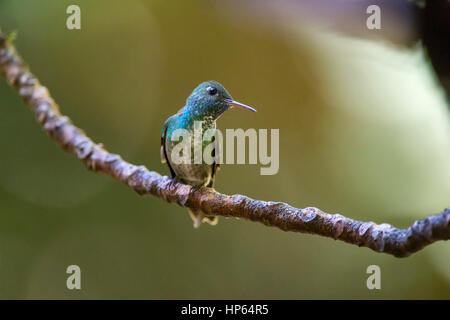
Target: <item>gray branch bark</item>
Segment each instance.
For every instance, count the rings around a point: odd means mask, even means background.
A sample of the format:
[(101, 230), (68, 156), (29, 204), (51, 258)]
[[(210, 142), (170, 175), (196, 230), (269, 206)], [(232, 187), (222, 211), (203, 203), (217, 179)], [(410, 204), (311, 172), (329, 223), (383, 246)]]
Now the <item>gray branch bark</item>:
[(110, 153), (100, 144), (96, 144), (80, 129), (71, 123), (70, 119), (60, 113), (59, 108), (48, 92), (30, 72), (10, 41), (0, 33), (0, 71), (32, 110), (45, 132), (64, 149), (76, 155), (91, 171), (103, 173), (127, 185), (141, 195), (151, 194), (168, 202), (193, 209), (200, 209), (207, 214), (241, 218), (260, 222), (267, 226), (273, 226), (285, 231), (315, 234), (347, 242), (355, 245), (367, 247), (375, 251), (391, 254), (397, 257), (406, 257), (415, 252), (436, 241), (450, 239), (450, 209), (446, 209), (441, 213), (416, 221), (408, 229), (398, 229), (386, 223), (363, 222), (351, 219), (338, 214), (329, 214), (317, 208), (311, 207), (299, 209), (280, 202), (276, 202), (255, 200), (242, 195), (226, 195), (207, 188), (198, 190), (152, 171), (142, 166), (136, 166), (122, 159), (119, 155)]

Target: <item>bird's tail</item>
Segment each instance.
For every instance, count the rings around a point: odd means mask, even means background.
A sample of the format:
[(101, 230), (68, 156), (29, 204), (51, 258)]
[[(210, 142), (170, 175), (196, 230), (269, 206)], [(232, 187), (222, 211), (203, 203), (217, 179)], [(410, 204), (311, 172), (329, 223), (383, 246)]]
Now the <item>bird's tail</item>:
[(198, 210), (199, 211), (194, 211), (190, 209), (188, 209), (188, 211), (194, 223), (194, 228), (199, 228), (202, 223), (205, 222), (209, 223), (211, 225), (216, 225), (218, 222), (218, 217), (216, 216), (206, 216), (202, 211)]

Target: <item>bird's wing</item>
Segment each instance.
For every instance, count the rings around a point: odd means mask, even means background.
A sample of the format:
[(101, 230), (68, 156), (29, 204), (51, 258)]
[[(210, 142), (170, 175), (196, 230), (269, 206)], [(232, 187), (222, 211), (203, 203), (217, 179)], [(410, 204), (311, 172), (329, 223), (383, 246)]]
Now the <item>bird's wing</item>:
[(167, 161), (165, 154), (165, 142), (167, 127), (167, 121), (166, 121), (163, 126), (161, 138), (161, 147), (160, 151), (161, 163), (166, 163)]
[(220, 169), (220, 163), (217, 163), (216, 160), (216, 151), (217, 149), (217, 154), (220, 154), (220, 149), (219, 151), (220, 145), (220, 144), (216, 142), (216, 140), (214, 137), (214, 141), (211, 143), (214, 143), (214, 148), (212, 154), (214, 160), (212, 164), (212, 170), (210, 182), (208, 183), (208, 187), (209, 187), (213, 188), (214, 186), (216, 172)]
[(167, 128), (168, 128), (168, 122), (167, 120), (164, 124), (162, 132), (161, 141), (161, 147), (160, 151), (161, 161), (163, 163), (167, 163), (172, 176), (173, 179), (176, 175), (172, 167), (171, 166), (170, 162), (168, 159), (165, 145)]

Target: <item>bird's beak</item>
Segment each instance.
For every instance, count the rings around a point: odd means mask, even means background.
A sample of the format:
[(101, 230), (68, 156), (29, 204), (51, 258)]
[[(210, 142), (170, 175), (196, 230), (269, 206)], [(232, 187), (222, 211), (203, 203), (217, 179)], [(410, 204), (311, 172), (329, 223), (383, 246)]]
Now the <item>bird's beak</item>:
[(225, 100), (230, 106), (235, 107), (246, 109), (252, 111), (252, 112), (256, 112), (257, 110), (251, 107), (246, 105), (230, 99), (225, 99)]

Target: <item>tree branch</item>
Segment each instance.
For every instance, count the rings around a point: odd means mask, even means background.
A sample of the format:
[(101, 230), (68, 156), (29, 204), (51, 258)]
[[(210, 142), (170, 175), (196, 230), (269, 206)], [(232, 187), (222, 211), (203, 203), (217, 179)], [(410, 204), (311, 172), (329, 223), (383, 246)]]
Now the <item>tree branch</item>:
[(267, 226), (274, 226), (286, 231), (315, 234), (370, 248), (375, 251), (391, 254), (397, 257), (405, 257), (436, 241), (450, 239), (450, 208), (439, 214), (430, 216), (422, 220), (415, 221), (408, 229), (398, 229), (384, 223), (379, 225), (373, 222), (361, 222), (336, 214), (328, 214), (315, 207), (299, 209), (280, 202), (270, 202), (255, 200), (242, 195), (225, 195), (210, 189), (198, 190), (152, 171), (147, 170), (144, 166), (136, 166), (125, 161), (118, 155), (110, 153), (100, 144), (94, 143), (83, 131), (72, 124), (69, 118), (61, 114), (58, 106), (51, 97), (48, 91), (30, 72), (10, 41), (0, 33), (0, 72), (5, 76), (9, 83), (17, 89), (19, 94), (30, 107), (48, 135), (64, 149), (76, 155), (90, 170), (103, 173), (125, 184), (142, 195), (150, 194), (163, 199), (170, 203), (175, 203), (195, 210), (200, 209), (207, 214), (241, 218), (260, 222)]

